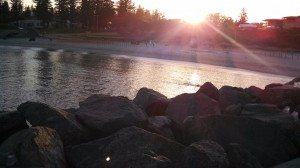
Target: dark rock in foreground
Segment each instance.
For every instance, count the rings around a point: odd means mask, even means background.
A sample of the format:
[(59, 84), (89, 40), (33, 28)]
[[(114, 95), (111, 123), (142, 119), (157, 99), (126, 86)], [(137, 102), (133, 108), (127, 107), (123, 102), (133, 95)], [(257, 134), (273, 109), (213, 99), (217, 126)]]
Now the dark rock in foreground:
[(265, 90), (268, 90), (272, 88), (277, 87), (283, 86), (283, 84), (279, 83), (271, 83), (273, 84), (269, 84), (265, 86)]
[(244, 105), (250, 103), (254, 102), (253, 101), (252, 97), (248, 94), (242, 88), (238, 88), (229, 86), (224, 86), (219, 90), (220, 96), (219, 101), (220, 107), (222, 111), (225, 111), (226, 108), (231, 105), (235, 104), (239, 104)]
[(84, 125), (94, 130), (94, 132), (103, 136), (111, 134), (123, 128), (131, 126), (145, 127), (147, 122), (147, 115), (132, 101), (125, 97), (117, 97), (102, 95), (93, 95), (88, 98), (82, 102), (80, 102), (80, 107), (75, 114), (78, 120)]
[(296, 83), (300, 83), (300, 77), (297, 77), (295, 78), (291, 81), (285, 84), (288, 85), (294, 85)]
[(145, 110), (148, 115), (151, 116), (160, 116), (165, 115), (165, 111), (169, 103), (169, 102), (168, 98), (160, 93), (155, 91), (151, 89), (145, 88), (141, 88), (138, 92), (136, 96), (133, 101), (138, 105), (144, 110)]
[(250, 87), (245, 89), (245, 92), (254, 97), (257, 98), (262, 94), (263, 91), (264, 90), (255, 86), (250, 86)]
[(145, 130), (135, 127), (130, 127), (122, 129), (108, 137), (71, 147), (67, 150), (67, 154), (70, 165), (76, 168), (83, 168), (90, 167), (88, 168), (99, 167), (115, 168), (132, 167), (137, 168), (141, 167), (150, 168), (154, 168), (158, 167), (165, 168), (169, 168), (174, 167), (177, 161), (181, 158), (181, 154), (184, 148), (184, 146), (174, 141), (165, 138), (159, 135), (145, 131)]
[(245, 117), (227, 116), (212, 116), (208, 117), (196, 118), (191, 118), (185, 122), (185, 130), (187, 141), (191, 143), (201, 140), (209, 139), (215, 141), (223, 146), (225, 146), (230, 143), (236, 143), (240, 144), (244, 147), (258, 159), (262, 166), (266, 167), (274, 165), (291, 159), (295, 157), (298, 152), (292, 142), (281, 132), (279, 127), (271, 124), (254, 119)]
[(225, 149), (230, 163), (230, 168), (263, 168), (257, 159), (249, 152), (240, 145), (235, 143), (230, 143), (232, 144), (228, 144)]
[(278, 107), (282, 109), (287, 106), (288, 106), (292, 109), (289, 111), (293, 112), (298, 104), (299, 106), (300, 104), (300, 88), (295, 87), (291, 85), (284, 85), (282, 86), (272, 87), (272, 88), (264, 90), (260, 97), (261, 101), (265, 103), (277, 105)]
[(18, 107), (18, 111), (20, 111), (24, 116), (27, 121), (33, 126), (43, 126), (55, 129), (57, 131), (61, 138), (65, 146), (77, 144), (85, 141), (88, 140), (88, 132), (82, 126), (82, 125), (77, 122), (74, 115), (65, 111), (54, 108), (42, 103), (32, 102), (27, 102), (22, 104)]
[(226, 153), (225, 152), (223, 148), (218, 144), (212, 141), (200, 141), (192, 144), (185, 149), (183, 153), (183, 157), (181, 163), (179, 167), (184, 168), (227, 168), (229, 164)]
[(276, 105), (266, 104), (248, 104), (244, 106), (242, 112), (241, 110), (240, 116), (242, 116), (254, 118), (272, 124), (278, 125), (282, 130), (286, 131), (293, 128), (296, 124), (296, 120), (294, 117), (287, 113), (282, 112), (281, 110), (276, 107)]
[(148, 124), (147, 128), (148, 128), (154, 131), (150, 131), (159, 134), (169, 139), (175, 140), (175, 137), (172, 130), (172, 122), (168, 117), (164, 116), (153, 116), (148, 118)]
[(177, 96), (173, 98), (168, 107), (166, 111), (166, 113), (171, 119), (180, 124), (182, 124), (182, 123), (186, 117), (191, 116), (198, 116), (211, 115), (220, 114), (219, 105), (218, 107), (218, 102), (202, 93), (199, 93), (195, 94), (184, 94)]
[(215, 100), (218, 101), (219, 99), (220, 94), (219, 93), (217, 88), (210, 82), (207, 82), (203, 84), (197, 92), (198, 93), (202, 93)]
[(0, 149), (0, 167), (58, 167), (60, 168), (67, 167), (65, 159), (63, 145), (58, 134), (53, 129), (44, 127), (30, 127), (32, 128), (25, 129), (18, 132), (13, 135), (1, 144)]
[(297, 159), (294, 159), (290, 161), (283, 163), (273, 167), (271, 168), (299, 168), (300, 166), (300, 158), (295, 158)]
[(17, 132), (22, 129), (28, 128), (28, 127), (24, 118), (20, 113), (16, 111), (17, 112), (1, 112), (0, 115), (0, 144), (6, 139), (13, 134)]

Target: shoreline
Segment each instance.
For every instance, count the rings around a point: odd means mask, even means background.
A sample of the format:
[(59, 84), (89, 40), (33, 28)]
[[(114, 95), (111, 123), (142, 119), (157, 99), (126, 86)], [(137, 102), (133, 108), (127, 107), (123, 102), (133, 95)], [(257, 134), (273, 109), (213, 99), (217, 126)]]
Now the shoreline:
[(233, 49), (229, 50), (211, 49), (203, 47), (202, 48), (192, 49), (187, 47), (169, 46), (158, 44), (155, 46), (146, 46), (145, 44), (135, 45), (123, 42), (110, 42), (88, 43), (70, 42), (55, 40), (51, 41), (44, 39), (38, 39), (34, 42), (30, 42), (26, 39), (9, 39), (5, 40), (0, 40), (0, 46), (38, 47), (37, 48), (53, 49), (57, 50), (62, 49), (66, 51), (77, 52), (99, 53), (108, 54), (125, 55), (131, 57), (153, 58), (158, 59), (178, 61), (188, 62), (212, 65), (224, 67), (236, 68), (251, 71), (291, 77), (295, 77), (299, 75), (300, 71), (300, 53), (287, 53), (271, 52), (260, 50), (249, 50)]

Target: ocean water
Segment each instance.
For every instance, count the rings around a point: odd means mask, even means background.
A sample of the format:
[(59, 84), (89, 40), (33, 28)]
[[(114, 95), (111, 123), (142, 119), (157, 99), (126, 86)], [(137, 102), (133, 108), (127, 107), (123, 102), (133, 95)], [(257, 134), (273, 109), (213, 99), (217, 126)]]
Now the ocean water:
[(151, 88), (160, 92), (170, 98), (183, 93), (191, 93), (196, 92), (203, 83), (209, 81), (219, 88), (224, 85), (228, 85), (245, 88), (254, 85), (262, 88), (269, 83), (284, 83), (292, 79), (288, 77), (231, 68), (194, 63), (128, 56), (126, 55), (112, 55), (86, 52), (80, 53), (61, 50), (50, 50), (39, 48), (14, 47), (0, 46), (0, 110), (15, 110), (18, 105), (27, 101), (40, 101), (59, 108), (65, 108), (78, 107), (78, 103), (92, 94), (106, 94), (116, 96), (125, 96), (133, 99), (140, 88), (145, 87)]

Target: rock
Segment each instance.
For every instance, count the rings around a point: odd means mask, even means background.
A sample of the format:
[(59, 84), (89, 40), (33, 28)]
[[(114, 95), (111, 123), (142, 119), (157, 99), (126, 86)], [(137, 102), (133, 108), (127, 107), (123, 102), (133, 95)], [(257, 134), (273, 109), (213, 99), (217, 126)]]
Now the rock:
[(15, 111), (16, 112), (0, 112), (0, 144), (6, 139), (13, 134), (17, 132), (22, 129), (28, 128), (28, 127), (25, 120), (21, 114), (19, 112)]
[(154, 102), (148, 106), (145, 110), (148, 115), (151, 116), (163, 116), (167, 114), (165, 113), (170, 101), (161, 101), (159, 102)]
[(293, 128), (296, 124), (297, 120), (291, 115), (287, 113), (282, 112), (281, 110), (277, 108), (277, 106), (269, 104), (246, 104), (243, 108), (242, 113), (241, 111), (240, 116), (242, 116), (254, 118), (262, 121), (267, 122), (271, 124), (275, 124), (277, 125), (283, 130), (287, 131)]
[(263, 168), (257, 159), (249, 152), (240, 145), (235, 143), (231, 143), (227, 145), (225, 149), (229, 160), (230, 166), (228, 167), (233, 168)]
[(245, 92), (254, 97), (257, 98), (262, 94), (263, 91), (264, 90), (255, 86), (250, 86), (250, 87), (245, 89)]
[(146, 109), (148, 106), (154, 102), (167, 101), (168, 101), (168, 98), (162, 94), (152, 89), (145, 88), (141, 88), (138, 92), (136, 96), (133, 101), (142, 108)]
[(27, 102), (22, 104), (18, 107), (18, 111), (20, 111), (28, 122), (33, 126), (43, 126), (55, 129), (57, 131), (65, 146), (70, 145), (72, 145), (87, 141), (89, 139), (89, 135), (87, 131), (81, 124), (77, 122), (74, 115), (65, 111), (54, 108), (47, 105), (43, 103), (33, 102)]
[(271, 168), (299, 168), (300, 166), (300, 158), (295, 158), (297, 159), (294, 159), (290, 161), (283, 163), (273, 167)]
[(220, 114), (219, 105), (218, 107), (218, 102), (202, 93), (199, 93), (195, 94), (184, 94), (177, 96), (173, 98), (168, 107), (166, 111), (166, 114), (173, 120), (179, 124), (182, 124), (183, 121), (186, 117), (191, 116), (198, 116), (209, 115)]
[(190, 143), (198, 141), (207, 139), (215, 141), (221, 145), (225, 146), (230, 143), (238, 143), (244, 147), (252, 154), (258, 159), (262, 166), (266, 167), (274, 165), (291, 159), (295, 157), (297, 153), (297, 150), (292, 142), (282, 133), (277, 125), (272, 124), (261, 121), (256, 119), (245, 117), (241, 117), (225, 115), (221, 115), (219, 116), (198, 117), (190, 118), (185, 124), (185, 131), (186, 141)]
[(288, 106), (290, 107), (290, 111), (293, 112), (296, 106), (299, 105), (300, 105), (300, 88), (292, 86), (293, 85), (285, 85), (281, 86), (273, 87), (272, 88), (264, 90), (260, 97), (261, 101), (268, 104), (273, 104), (277, 105), (280, 109), (282, 109), (287, 106)]
[(227, 168), (229, 164), (226, 153), (225, 152), (223, 148), (218, 144), (212, 141), (205, 140), (203, 141), (195, 142), (186, 148), (183, 153), (183, 157), (182, 159), (179, 167), (184, 168), (213, 168), (211, 167), (220, 168)]
[(133, 101), (143, 109), (144, 109), (149, 116), (152, 116), (165, 115), (165, 111), (169, 103), (169, 102), (168, 98), (160, 93), (155, 91), (151, 89), (145, 88), (141, 88), (138, 92), (136, 96)]
[(285, 84), (286, 85), (294, 85), (295, 83), (299, 83), (300, 81), (300, 77), (297, 77), (295, 78), (291, 81)]
[(241, 104), (231, 104), (233, 105), (229, 105), (225, 110), (223, 113), (223, 114), (230, 115), (240, 115), (242, 111), (243, 107)]
[[(184, 146), (174, 141), (165, 138), (157, 134), (148, 132), (142, 129), (133, 126), (126, 128), (122, 129), (108, 137), (71, 147), (67, 151), (68, 160), (71, 166), (75, 168), (83, 168), (90, 167), (88, 168), (99, 167), (111, 167), (115, 168), (132, 167), (145, 167), (149, 168), (156, 167), (173, 167), (176, 163), (181, 157), (182, 151), (184, 150)], [(109, 158), (109, 161), (106, 159)]]
[(24, 129), (14, 134), (1, 144), (0, 149), (0, 167), (57, 167), (62, 168), (67, 166), (65, 159), (62, 141), (61, 141), (59, 136), (56, 131), (50, 128), (42, 127), (33, 127), (26, 129)]
[(300, 105), (298, 105), (296, 106), (294, 111), (298, 112), (299, 115), (300, 111)]
[(152, 129), (153, 131), (148, 130), (151, 132), (154, 132), (163, 136), (169, 139), (175, 140), (175, 136), (173, 135), (172, 128), (172, 120), (165, 116), (153, 116), (148, 118), (148, 128)]
[(69, 108), (68, 109), (64, 109), (62, 110), (73, 114), (78, 110), (75, 108)]
[(217, 101), (219, 100), (219, 95), (220, 95), (218, 90), (212, 83), (208, 82), (207, 82), (203, 84), (197, 92), (198, 93), (202, 93), (213, 99)]
[(104, 95), (93, 95), (88, 98), (79, 104), (80, 106), (76, 113), (76, 116), (80, 122), (91, 129), (95, 130), (95, 133), (101, 134), (103, 136), (109, 135), (123, 128), (131, 126), (145, 127), (147, 122), (147, 117), (145, 113), (132, 101), (125, 97), (116, 97)]
[(271, 89), (272, 88), (280, 86), (283, 86), (283, 84), (277, 83), (273, 83), (265, 86), (265, 90)]
[(233, 104), (237, 104), (244, 105), (253, 101), (250, 95), (245, 92), (242, 88), (239, 88), (227, 86), (223, 86), (219, 91), (220, 95), (219, 102), (221, 110), (224, 112), (227, 107)]
[(292, 131), (292, 135), (290, 135), (290, 138), (297, 148), (300, 154), (300, 125), (299, 123), (292, 129), (291, 133)]

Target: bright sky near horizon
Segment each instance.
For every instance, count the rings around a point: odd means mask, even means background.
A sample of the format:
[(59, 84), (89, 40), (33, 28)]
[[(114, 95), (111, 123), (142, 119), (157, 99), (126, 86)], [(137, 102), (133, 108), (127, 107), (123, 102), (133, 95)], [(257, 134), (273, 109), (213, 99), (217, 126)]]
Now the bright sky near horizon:
[[(240, 13), (242, 8), (245, 8), (248, 14), (249, 22), (259, 22), (265, 19), (270, 18), (281, 18), (285, 16), (300, 16), (300, 0), (133, 0), (136, 5), (141, 5), (146, 8), (152, 10), (157, 9), (163, 13), (168, 18), (173, 19), (177, 18), (185, 20), (191, 22), (195, 22), (203, 20), (208, 14), (218, 12), (227, 16), (231, 17), (235, 20), (237, 19)], [(26, 4), (31, 4), (32, 0), (24, 0)]]

